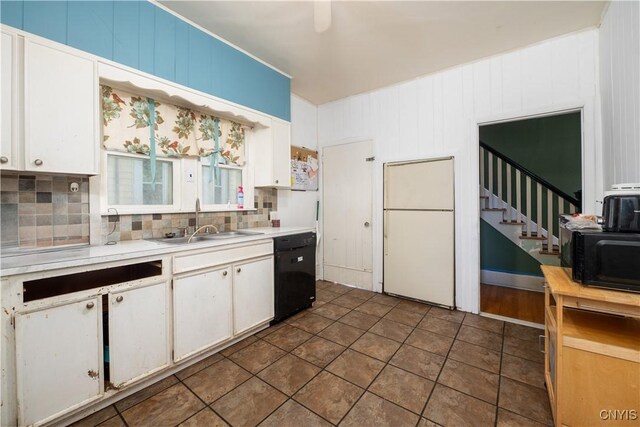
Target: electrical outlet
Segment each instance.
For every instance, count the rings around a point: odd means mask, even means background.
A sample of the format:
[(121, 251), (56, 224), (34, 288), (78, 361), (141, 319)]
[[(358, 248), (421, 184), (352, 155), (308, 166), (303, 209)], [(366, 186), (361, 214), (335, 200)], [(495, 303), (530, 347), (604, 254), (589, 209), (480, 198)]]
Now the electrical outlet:
[(73, 192), (78, 192), (79, 190), (79, 184), (75, 182), (71, 182), (73, 183), (70, 183), (70, 191)]
[(186, 173), (186, 182), (190, 183), (194, 182), (194, 176), (193, 171), (189, 170), (187, 170)]

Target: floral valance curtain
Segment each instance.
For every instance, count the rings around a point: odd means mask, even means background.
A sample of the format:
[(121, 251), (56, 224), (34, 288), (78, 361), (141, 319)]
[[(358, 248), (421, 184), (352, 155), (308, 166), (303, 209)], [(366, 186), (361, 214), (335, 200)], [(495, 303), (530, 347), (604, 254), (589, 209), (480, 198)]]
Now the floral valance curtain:
[(151, 156), (174, 157), (194, 156), (205, 157), (213, 156), (212, 163), (216, 165), (221, 164), (242, 166), (245, 162), (245, 127), (241, 124), (190, 109), (161, 102), (147, 97), (137, 95), (101, 84), (103, 124), (103, 144), (106, 150), (143, 154)]

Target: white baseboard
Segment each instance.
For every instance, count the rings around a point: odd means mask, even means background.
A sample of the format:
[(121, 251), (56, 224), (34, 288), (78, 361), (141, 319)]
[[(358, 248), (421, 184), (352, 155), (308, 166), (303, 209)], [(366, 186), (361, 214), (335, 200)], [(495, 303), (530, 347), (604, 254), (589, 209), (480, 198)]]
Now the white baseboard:
[(544, 292), (544, 278), (534, 276), (513, 274), (488, 270), (481, 270), (481, 283), (490, 285), (494, 285), (537, 292)]

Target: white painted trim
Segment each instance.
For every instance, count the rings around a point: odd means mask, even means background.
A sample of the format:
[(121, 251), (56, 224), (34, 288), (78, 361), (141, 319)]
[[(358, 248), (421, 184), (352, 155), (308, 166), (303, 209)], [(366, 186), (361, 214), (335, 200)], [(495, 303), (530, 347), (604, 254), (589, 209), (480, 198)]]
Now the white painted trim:
[(250, 53), (225, 39), (219, 36), (181, 15), (155, 0), (147, 0), (152, 4), (178, 18), (184, 22), (204, 32), (220, 41), (237, 50), (286, 77), (292, 79), (293, 77), (265, 61)]
[(532, 322), (522, 320), (503, 316), (484, 312), (479, 313), (481, 316), (498, 320), (515, 324), (517, 324), (534, 328), (544, 331), (544, 325)]
[(483, 269), (480, 274), (481, 278), (481, 283), (489, 285), (493, 285), (536, 292), (544, 292), (544, 278), (540, 277), (525, 275), (514, 274)]

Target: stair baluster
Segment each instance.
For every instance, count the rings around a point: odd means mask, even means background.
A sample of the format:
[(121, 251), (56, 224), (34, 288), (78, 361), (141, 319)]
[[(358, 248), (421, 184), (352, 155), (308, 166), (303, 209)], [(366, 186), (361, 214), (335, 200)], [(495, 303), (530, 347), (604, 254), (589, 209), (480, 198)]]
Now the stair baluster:
[(536, 184), (537, 190), (537, 210), (536, 223), (537, 227), (536, 234), (538, 238), (542, 238), (542, 211), (543, 207), (542, 196), (542, 185), (539, 183)]
[(513, 168), (510, 164), (506, 164), (506, 177), (507, 185), (506, 189), (507, 193), (507, 202), (506, 200), (507, 208), (507, 221), (512, 222), (513, 215), (512, 214), (512, 194), (511, 190), (512, 180), (512, 168)]
[(532, 237), (531, 232), (531, 219), (532, 215), (531, 202), (531, 180), (529, 176), (526, 176), (526, 210), (525, 214), (527, 219), (526, 222), (526, 234), (528, 238)]
[(502, 195), (502, 160), (499, 158), (497, 158), (497, 193), (499, 204), (498, 203), (498, 208), (504, 208), (504, 203)]
[(553, 192), (549, 189), (547, 189), (547, 252), (553, 252)]
[(488, 186), (489, 192), (488, 207), (490, 210), (493, 206), (493, 199), (492, 195), (494, 194), (493, 181), (493, 155), (490, 151), (488, 154)]
[(516, 221), (517, 223), (521, 223), (522, 202), (521, 199), (521, 188), (522, 186), (521, 175), (520, 171), (516, 169)]

